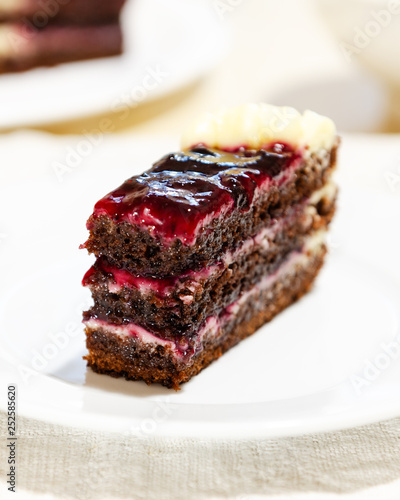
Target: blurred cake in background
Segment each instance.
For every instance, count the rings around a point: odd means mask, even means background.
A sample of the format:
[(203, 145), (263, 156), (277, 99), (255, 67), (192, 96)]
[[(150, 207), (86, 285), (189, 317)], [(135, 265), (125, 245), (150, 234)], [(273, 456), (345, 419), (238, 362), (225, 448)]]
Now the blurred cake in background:
[(0, 73), (28, 70), (38, 66), (50, 66), (66, 62), (117, 55), (122, 53), (122, 33), (120, 23), (120, 14), (125, 0), (54, 0), (0, 0)]

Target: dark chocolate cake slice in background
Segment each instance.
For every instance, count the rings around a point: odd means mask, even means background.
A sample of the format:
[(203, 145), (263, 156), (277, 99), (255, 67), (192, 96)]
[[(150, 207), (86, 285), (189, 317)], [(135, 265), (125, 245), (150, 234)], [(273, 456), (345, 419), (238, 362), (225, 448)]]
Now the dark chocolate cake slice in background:
[(122, 53), (123, 43), (122, 31), (120, 24), (120, 12), (126, 0), (103, 1), (99, 0), (72, 0), (50, 4), (36, 0), (17, 0), (12, 4), (0, 1), (0, 73), (5, 73), (28, 70), (40, 66), (52, 66), (62, 63), (118, 55)]
[(190, 129), (183, 142), (184, 151), (167, 155), (140, 176), (133, 177), (99, 201), (88, 221), (89, 238), (84, 246), (98, 258), (82, 282), (92, 291), (94, 306), (84, 314), (89, 354), (86, 358), (93, 370), (110, 375), (159, 383), (175, 389), (307, 292), (322, 265), (326, 250), (325, 233), (335, 211), (336, 187), (332, 180), (338, 143), (334, 125), (329, 119), (310, 112), (301, 115), (290, 108), (277, 108), (263, 104), (245, 106), (204, 117)]
[(40, 66), (52, 66), (63, 63), (88, 59), (112, 56), (120, 54), (122, 50), (122, 32), (118, 23), (103, 25), (50, 25), (27, 36), (25, 27), (22, 23), (0, 24), (0, 73), (23, 71)]
[(67, 24), (105, 24), (119, 21), (120, 12), (126, 0), (10, 0), (0, 0), (0, 22), (5, 22), (26, 20), (30, 21), (31, 25), (41, 28), (46, 24), (50, 23)]

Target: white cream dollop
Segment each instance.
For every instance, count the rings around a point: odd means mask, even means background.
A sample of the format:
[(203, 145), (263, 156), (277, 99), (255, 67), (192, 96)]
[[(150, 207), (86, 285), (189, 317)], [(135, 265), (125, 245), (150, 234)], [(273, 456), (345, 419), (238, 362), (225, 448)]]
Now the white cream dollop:
[(330, 149), (334, 143), (336, 135), (336, 127), (331, 119), (308, 110), (302, 114), (292, 107), (279, 107), (263, 103), (259, 104), (247, 104), (231, 108), (217, 110), (213, 113), (205, 113), (197, 120), (188, 127), (182, 138), (181, 143), (182, 148), (186, 149), (199, 144), (203, 144), (211, 148), (226, 150), (231, 150), (241, 146), (251, 149), (259, 149), (277, 142), (285, 143), (295, 149), (307, 149), (312, 152), (322, 149)]

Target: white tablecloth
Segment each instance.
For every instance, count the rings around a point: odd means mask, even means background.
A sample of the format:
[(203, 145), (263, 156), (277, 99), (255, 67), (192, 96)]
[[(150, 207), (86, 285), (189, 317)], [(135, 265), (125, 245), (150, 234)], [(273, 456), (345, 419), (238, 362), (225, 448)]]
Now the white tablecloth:
[[(335, 433), (290, 438), (249, 441), (224, 441), (218, 442), (190, 440), (147, 439), (110, 434), (85, 432), (21, 418), (19, 422), (18, 453), (18, 488), (43, 493), (51, 493), (58, 498), (85, 500), (124, 499), (175, 500), (226, 499), (247, 500), (283, 494), (294, 500), (320, 498), (323, 491), (327, 498), (358, 499), (381, 498), (387, 500), (400, 498), (400, 419)], [(358, 490), (389, 483), (396, 479), (396, 483), (364, 492)], [(5, 419), (1, 418), (1, 436), (5, 435)], [(0, 498), (4, 498), (5, 485), (0, 484)], [(3, 446), (1, 448), (1, 467), (5, 463)], [(301, 492), (314, 492), (309, 494), (300, 495)], [(343, 496), (338, 493), (350, 493)]]

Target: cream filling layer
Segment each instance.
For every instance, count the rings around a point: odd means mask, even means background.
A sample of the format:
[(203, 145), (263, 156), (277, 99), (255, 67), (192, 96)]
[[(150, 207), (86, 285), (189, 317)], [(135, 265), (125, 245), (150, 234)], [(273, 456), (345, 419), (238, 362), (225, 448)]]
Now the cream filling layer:
[(181, 141), (182, 148), (187, 149), (198, 144), (203, 144), (209, 147), (225, 150), (230, 150), (242, 147), (253, 149), (259, 149), (275, 143), (284, 143), (297, 150), (306, 150), (313, 152), (323, 149), (331, 149), (336, 139), (336, 127), (331, 119), (308, 110), (301, 114), (296, 109), (289, 107), (279, 107), (263, 103), (251, 103), (240, 106), (224, 109), (220, 109), (213, 113), (204, 113), (188, 127)]
[[(175, 290), (190, 290), (190, 294), (185, 293), (180, 295), (180, 299), (186, 304), (192, 303), (197, 289), (201, 286), (200, 282), (210, 277), (216, 273), (220, 273), (231, 264), (241, 258), (252, 253), (255, 249), (260, 248), (266, 251), (270, 246), (276, 235), (284, 230), (288, 220), (286, 217), (278, 220), (271, 226), (265, 228), (260, 231), (254, 236), (245, 240), (235, 251), (227, 251), (223, 256), (220, 262), (207, 268), (197, 271), (189, 271), (175, 280), (166, 280), (155, 278), (136, 277), (128, 274), (127, 272), (115, 271), (114, 280), (110, 279), (108, 282), (108, 289), (110, 293), (119, 293), (126, 286), (130, 286), (136, 288), (139, 292), (145, 296), (154, 293), (158, 296), (163, 299), (171, 297)], [(333, 201), (338, 189), (331, 178), (322, 188), (314, 192), (307, 202), (305, 212), (310, 219), (305, 223), (311, 226), (316, 210), (315, 205), (324, 198), (328, 201)], [(97, 285), (90, 285), (91, 289), (95, 290)]]
[(110, 324), (105, 321), (92, 318), (84, 322), (85, 326), (91, 330), (101, 329), (108, 333), (124, 338), (134, 337), (142, 343), (146, 344), (150, 350), (154, 350), (160, 345), (170, 350), (172, 355), (179, 361), (189, 364), (195, 354), (201, 351), (203, 342), (222, 336), (224, 325), (236, 316), (244, 304), (253, 297), (257, 297), (260, 292), (272, 287), (276, 282), (285, 276), (293, 274), (300, 268), (306, 266), (311, 258), (321, 252), (325, 242), (326, 230), (320, 230), (308, 238), (301, 252), (293, 252), (281, 267), (274, 273), (265, 277), (250, 290), (242, 294), (239, 299), (227, 307), (218, 316), (210, 316), (197, 334), (194, 346), (190, 350), (186, 340), (182, 339), (181, 343), (176, 343), (170, 340), (162, 339), (140, 326), (132, 323), (121, 325)]

